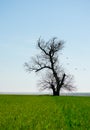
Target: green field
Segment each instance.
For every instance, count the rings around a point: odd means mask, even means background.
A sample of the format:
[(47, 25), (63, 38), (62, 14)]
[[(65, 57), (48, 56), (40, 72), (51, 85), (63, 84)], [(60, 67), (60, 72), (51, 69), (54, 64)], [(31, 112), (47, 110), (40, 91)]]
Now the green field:
[(90, 130), (90, 97), (83, 97), (65, 96), (54, 97), (52, 96), (31, 96), (9, 95), (0, 95), (0, 130)]

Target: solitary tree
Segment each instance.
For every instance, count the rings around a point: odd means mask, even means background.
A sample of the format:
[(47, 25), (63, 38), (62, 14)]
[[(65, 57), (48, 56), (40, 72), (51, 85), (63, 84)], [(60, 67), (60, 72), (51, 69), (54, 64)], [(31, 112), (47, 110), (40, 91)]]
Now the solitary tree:
[(60, 92), (61, 89), (65, 89), (71, 91), (75, 88), (72, 85), (72, 76), (68, 75), (64, 72), (64, 70), (60, 64), (59, 66), (58, 53), (58, 52), (62, 50), (63, 48), (64, 42), (62, 41), (58, 41), (57, 38), (53, 38), (50, 40), (46, 42), (42, 39), (39, 38), (38, 43), (37, 41), (37, 45), (38, 47), (41, 52), (38, 56), (37, 54), (36, 57), (32, 57), (32, 61), (31, 62), (27, 62), (26, 61), (25, 66), (27, 70), (27, 71), (31, 72), (32, 71), (39, 72), (43, 71), (45, 76), (39, 81), (39, 85), (40, 85), (42, 89), (47, 89), (45, 88), (52, 89), (54, 97), (55, 96), (59, 96)]

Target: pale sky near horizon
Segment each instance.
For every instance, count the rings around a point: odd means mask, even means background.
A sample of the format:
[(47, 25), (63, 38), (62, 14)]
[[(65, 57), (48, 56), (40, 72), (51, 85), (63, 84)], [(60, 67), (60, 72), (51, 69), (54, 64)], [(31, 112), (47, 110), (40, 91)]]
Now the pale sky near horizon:
[(74, 75), (75, 84), (77, 87), (77, 92), (90, 92), (90, 1), (88, 0), (0, 0), (0, 92), (37, 92), (39, 91), (37, 87), (37, 78), (38, 76), (33, 73), (29, 74), (30, 73), (26, 73), (24, 66), (24, 62), (29, 61), (30, 57), (35, 55), (37, 52), (36, 43), (38, 39), (40, 36), (46, 40), (46, 41), (50, 39), (54, 36), (58, 37), (58, 39), (66, 41), (65, 42), (65, 46), (62, 52), (63, 54), (61, 57), (60, 61), (63, 65), (66, 71), (66, 72), (70, 72), (70, 74)]

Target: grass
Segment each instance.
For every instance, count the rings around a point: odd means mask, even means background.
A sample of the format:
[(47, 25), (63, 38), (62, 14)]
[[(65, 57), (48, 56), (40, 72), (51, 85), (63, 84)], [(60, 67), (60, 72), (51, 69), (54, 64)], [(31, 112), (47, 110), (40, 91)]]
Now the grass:
[(90, 97), (82, 97), (64, 96), (55, 97), (51, 96), (32, 96), (26, 95), (28, 96), (12, 95), (0, 95), (0, 130), (90, 130)]

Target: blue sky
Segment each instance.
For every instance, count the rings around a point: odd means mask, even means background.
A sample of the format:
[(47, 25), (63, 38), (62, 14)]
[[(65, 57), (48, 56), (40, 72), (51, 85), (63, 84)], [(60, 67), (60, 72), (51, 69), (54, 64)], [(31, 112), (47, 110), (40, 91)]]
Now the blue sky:
[(88, 0), (1, 0), (0, 3), (0, 92), (34, 92), (38, 91), (37, 87), (36, 86), (37, 80), (37, 76), (33, 73), (29, 74), (25, 72), (25, 69), (23, 65), (24, 63), (25, 62), (29, 60), (29, 58), (37, 53), (36, 44), (36, 42), (40, 36), (46, 40), (50, 39), (54, 36), (59, 37), (57, 38), (65, 41), (65, 47), (63, 50), (63, 56), (61, 56), (61, 62), (65, 68), (66, 71), (69, 72), (74, 75), (75, 79), (75, 84), (77, 87), (77, 91), (80, 92), (90, 92), (90, 57), (90, 5), (90, 1)]

